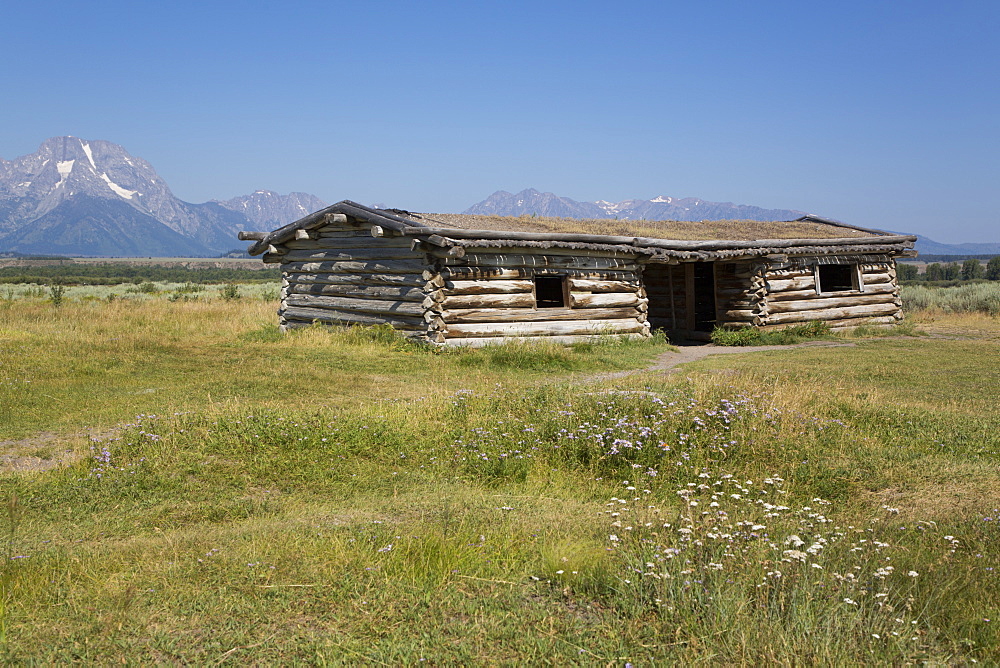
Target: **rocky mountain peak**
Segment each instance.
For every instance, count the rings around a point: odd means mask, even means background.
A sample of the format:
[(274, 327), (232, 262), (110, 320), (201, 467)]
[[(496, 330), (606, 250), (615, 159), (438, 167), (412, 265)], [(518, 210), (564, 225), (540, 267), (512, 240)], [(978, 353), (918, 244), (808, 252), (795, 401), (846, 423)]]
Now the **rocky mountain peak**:
[(258, 190), (251, 194), (222, 201), (213, 201), (221, 206), (244, 215), (251, 221), (257, 225), (257, 229), (272, 229), (294, 221), (314, 211), (324, 208), (328, 205), (317, 197), (306, 193), (292, 192), (285, 196), (269, 190)]
[(0, 249), (20, 252), (113, 255), (151, 254), (212, 255), (239, 247), (236, 235), (242, 229), (278, 227), (326, 206), (321, 200), (305, 193), (293, 193), (287, 197), (265, 190), (226, 202), (188, 203), (177, 198), (148, 162), (127, 152), (122, 146), (107, 141), (67, 136), (46, 139), (35, 153), (0, 162)]

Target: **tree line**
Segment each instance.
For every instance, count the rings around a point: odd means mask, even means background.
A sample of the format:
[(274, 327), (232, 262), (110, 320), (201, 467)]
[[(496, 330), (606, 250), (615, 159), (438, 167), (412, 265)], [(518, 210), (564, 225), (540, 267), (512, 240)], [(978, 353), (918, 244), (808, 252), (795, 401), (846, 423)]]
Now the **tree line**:
[(927, 265), (922, 275), (915, 264), (897, 263), (897, 274), (900, 281), (925, 281), (929, 282), (944, 281), (958, 281), (987, 280), (1000, 281), (1000, 255), (989, 260), (985, 266), (977, 259), (969, 258), (960, 263), (956, 261), (943, 263), (939, 262), (934, 262)]
[(154, 265), (125, 265), (116, 263), (96, 264), (73, 263), (44, 266), (20, 266), (0, 267), (0, 284), (18, 284), (22, 283), (72, 285), (114, 285), (130, 283), (163, 282), (211, 284), (222, 283), (271, 281), (280, 279), (280, 268), (253, 269), (245, 268), (195, 268), (180, 266)]

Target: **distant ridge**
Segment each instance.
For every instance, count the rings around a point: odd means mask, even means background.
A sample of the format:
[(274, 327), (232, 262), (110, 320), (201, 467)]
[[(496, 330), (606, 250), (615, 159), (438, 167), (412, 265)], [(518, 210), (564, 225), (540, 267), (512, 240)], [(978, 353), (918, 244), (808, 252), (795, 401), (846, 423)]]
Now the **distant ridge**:
[[(675, 198), (661, 195), (649, 200), (627, 200), (616, 203), (600, 200), (593, 202), (583, 202), (530, 188), (514, 194), (500, 190), (463, 212), (467, 214), (517, 217), (527, 215), (590, 219), (703, 221), (724, 220), (787, 221), (802, 217), (806, 212), (789, 209), (767, 209), (756, 206), (714, 202), (693, 198)], [(944, 244), (916, 234), (918, 239), (914, 246), (920, 254), (937, 255), (1000, 255), (1000, 243), (978, 243)]]
[(931, 255), (950, 255), (954, 256), (973, 255), (1000, 255), (1000, 243), (977, 243), (945, 244), (937, 242), (917, 234), (915, 248), (920, 254)]
[(794, 220), (807, 212), (787, 209), (767, 209), (757, 206), (712, 202), (696, 198), (675, 198), (661, 195), (649, 200), (627, 200), (615, 203), (603, 200), (592, 202), (580, 202), (548, 192), (543, 193), (532, 188), (514, 194), (504, 191), (498, 191), (463, 212), (467, 214), (508, 216), (532, 215), (591, 219), (660, 220), (695, 221), (708, 220), (738, 220), (781, 221)]

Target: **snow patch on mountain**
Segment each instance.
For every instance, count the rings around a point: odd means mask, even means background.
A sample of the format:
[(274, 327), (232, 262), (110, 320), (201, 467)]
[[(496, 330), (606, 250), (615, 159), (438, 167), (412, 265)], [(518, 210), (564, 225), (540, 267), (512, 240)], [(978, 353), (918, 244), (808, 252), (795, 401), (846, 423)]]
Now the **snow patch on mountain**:
[(138, 191), (134, 190), (130, 190), (123, 188), (111, 180), (105, 172), (101, 174), (102, 179), (106, 182), (110, 189), (123, 198), (131, 200)]
[(81, 141), (81, 145), (84, 152), (90, 163), (92, 168), (96, 171), (97, 167), (93, 157), (92, 151), (88, 143)]

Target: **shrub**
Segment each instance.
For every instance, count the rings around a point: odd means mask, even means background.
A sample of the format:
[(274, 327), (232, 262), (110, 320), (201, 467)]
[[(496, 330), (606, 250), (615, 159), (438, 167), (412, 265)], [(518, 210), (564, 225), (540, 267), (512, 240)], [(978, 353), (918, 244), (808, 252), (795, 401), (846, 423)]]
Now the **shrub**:
[(61, 306), (63, 304), (65, 296), (65, 288), (61, 285), (56, 284), (49, 287), (50, 297), (52, 304), (57, 307)]
[(134, 287), (128, 288), (126, 292), (141, 294), (154, 294), (158, 292), (156, 285), (153, 282), (147, 281), (138, 284)]
[(820, 321), (812, 321), (776, 330), (763, 330), (752, 327), (733, 328), (729, 327), (716, 327), (712, 333), (712, 340), (716, 345), (725, 346), (777, 345), (788, 345), (798, 343), (804, 340), (820, 338), (828, 336), (832, 333), (827, 323)]
[(742, 346), (759, 345), (761, 341), (762, 333), (760, 329), (753, 327), (732, 328), (722, 327), (716, 327), (713, 331), (711, 335), (712, 342), (721, 346)]
[(230, 301), (237, 300), (241, 298), (238, 285), (234, 283), (225, 283), (219, 290), (220, 296), (223, 300)]
[(964, 313), (979, 312), (994, 316), (1000, 315), (1000, 285), (993, 283), (974, 283), (951, 287), (915, 286), (902, 286), (901, 293), (904, 310), (931, 310), (936, 309), (946, 312)]

